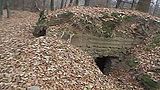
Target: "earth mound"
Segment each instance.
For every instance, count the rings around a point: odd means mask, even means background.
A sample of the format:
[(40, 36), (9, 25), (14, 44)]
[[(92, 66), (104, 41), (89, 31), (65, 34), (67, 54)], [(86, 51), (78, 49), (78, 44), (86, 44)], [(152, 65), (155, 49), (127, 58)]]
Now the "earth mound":
[[(53, 90), (54, 89), (83, 89), (87, 88), (100, 89), (112, 89), (116, 87), (113, 83), (111, 79), (104, 76), (103, 75), (97, 68), (91, 56), (79, 49), (64, 42), (55, 37), (41, 37), (39, 38), (33, 39), (32, 41), (28, 42), (26, 42), (27, 44), (11, 50), (6, 51), (1, 54), (0, 63), (0, 83), (1, 81), (0, 88), (2, 90), (13, 90), (18, 89), (23, 90), (27, 88), (39, 87), (43, 90), (49, 89)], [(9, 55), (5, 55), (8, 54), (9, 52)]]
[[(49, 15), (48, 16), (46, 25), (50, 26), (49, 27), (48, 32), (48, 36), (56, 35), (62, 39), (68, 41), (69, 43), (74, 45), (89, 53), (95, 59), (103, 57), (118, 57), (118, 59), (110, 59), (110, 61), (104, 61), (104, 62), (108, 62), (108, 65), (111, 70), (111, 77), (112, 76), (121, 82), (125, 85), (130, 86), (127, 84), (140, 87), (137, 85), (137, 81), (146, 89), (152, 90), (160, 87), (159, 85), (158, 85), (160, 81), (159, 76), (160, 49), (159, 51), (160, 43), (160, 18), (152, 16), (148, 14), (135, 11), (127, 10), (112, 9), (95, 7), (73, 7), (65, 9), (58, 10)], [(100, 70), (104, 73), (100, 65)], [(104, 67), (108, 67), (105, 64)], [(108, 69), (104, 71), (110, 71)], [(104, 64), (99, 64), (102, 65)]]
[[(159, 56), (160, 49), (159, 47), (160, 43), (159, 34), (160, 36), (159, 18), (150, 16), (150, 15), (133, 11), (120, 10), (116, 9), (100, 8), (96, 7), (92, 8), (88, 7), (73, 7), (55, 11), (48, 15), (46, 19), (42, 21), (38, 19), (38, 15), (34, 13), (13, 11), (15, 12), (11, 19), (7, 19), (0, 23), (0, 89), (2, 90), (27, 89), (31, 90), (38, 89), (65, 89), (81, 89), (88, 90), (92, 89), (99, 90), (107, 90), (109, 89), (118, 90), (122, 89), (127, 90), (133, 89), (132, 90), (142, 89), (152, 90), (157, 88), (159, 79), (159, 66), (160, 54)], [(38, 25), (42, 27), (47, 25), (48, 29), (46, 35), (42, 37), (34, 38), (32, 34), (33, 26)], [(103, 64), (99, 60), (99, 59), (103, 60), (109, 64), (103, 66), (108, 68), (112, 70), (104, 70), (107, 71), (111, 71), (107, 76), (103, 74), (100, 70), (101, 68), (97, 66), (99, 65)], [(109, 61), (105, 61), (104, 58), (110, 59)], [(141, 85), (145, 86), (143, 89)], [(96, 62), (101, 63), (97, 65), (97, 64)], [(97, 61), (94, 60), (95, 57)]]

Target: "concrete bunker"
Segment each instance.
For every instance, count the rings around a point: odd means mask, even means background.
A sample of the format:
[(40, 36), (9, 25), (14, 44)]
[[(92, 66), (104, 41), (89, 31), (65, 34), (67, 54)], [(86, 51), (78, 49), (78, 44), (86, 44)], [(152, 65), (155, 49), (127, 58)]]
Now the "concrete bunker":
[(113, 65), (115, 61), (112, 60), (117, 59), (118, 61), (119, 57), (115, 56), (99, 56), (101, 57), (96, 57), (95, 60), (96, 65), (97, 65), (101, 72), (105, 75), (109, 75), (109, 74), (111, 71)]

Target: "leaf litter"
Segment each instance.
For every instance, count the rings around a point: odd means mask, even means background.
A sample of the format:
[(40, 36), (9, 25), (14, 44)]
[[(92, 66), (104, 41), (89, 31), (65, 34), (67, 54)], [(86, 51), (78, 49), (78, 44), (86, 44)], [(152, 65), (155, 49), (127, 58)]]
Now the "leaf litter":
[[(48, 89), (52, 90), (57, 89), (71, 90), (78, 89), (86, 89), (87, 86), (95, 90), (109, 90), (107, 89), (121, 90), (122, 88), (126, 90), (128, 89), (128, 85), (124, 85), (122, 83), (118, 83), (115, 77), (109, 76), (104, 76), (97, 67), (92, 57), (85, 52), (81, 50), (77, 47), (73, 46), (62, 40), (58, 37), (54, 36), (50, 37), (47, 36), (38, 38), (33, 38), (32, 33), (33, 27), (38, 19), (38, 15), (37, 14), (25, 11), (24, 12), (14, 11), (12, 18), (8, 19), (5, 18), (3, 22), (0, 22), (0, 81), (0, 90), (15, 90), (17, 89), (24, 90), (31, 87), (37, 86), (44, 90)], [(133, 50), (136, 57), (137, 57), (141, 60), (140, 63), (139, 68), (142, 69), (142, 72), (147, 72), (155, 67), (159, 67), (159, 62), (160, 57), (159, 52), (159, 47), (157, 47), (150, 52), (144, 51), (143, 45), (137, 45)], [(71, 11), (76, 13), (77, 15), (81, 13), (90, 15), (95, 17), (99, 12), (116, 12), (123, 13), (131, 15), (131, 14), (135, 14), (145, 18), (149, 18), (154, 20), (159, 21), (159, 18), (150, 16), (150, 15), (137, 12), (133, 11), (127, 11), (114, 9), (112, 10), (104, 8), (96, 8), (72, 7), (74, 8), (69, 8), (62, 10), (58, 10), (52, 13), (52, 15), (58, 12)], [(155, 80), (159, 80), (159, 73), (155, 75), (154, 73), (148, 73), (151, 74)], [(144, 88), (129, 85), (133, 89), (142, 89)], [(127, 75), (126, 73), (123, 75)]]

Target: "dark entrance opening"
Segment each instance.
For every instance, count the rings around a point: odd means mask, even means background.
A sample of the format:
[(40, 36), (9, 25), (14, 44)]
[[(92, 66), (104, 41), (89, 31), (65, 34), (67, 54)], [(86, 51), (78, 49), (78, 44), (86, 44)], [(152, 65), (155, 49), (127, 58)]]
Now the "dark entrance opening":
[(109, 75), (109, 74), (111, 71), (112, 66), (112, 62), (115, 62), (111, 60), (116, 59), (118, 59), (118, 57), (114, 56), (103, 56), (101, 57), (97, 57), (95, 60), (96, 64), (104, 75)]
[(33, 33), (33, 34), (35, 37), (46, 36), (46, 34), (47, 26), (38, 26), (36, 27), (35, 28), (35, 29)]

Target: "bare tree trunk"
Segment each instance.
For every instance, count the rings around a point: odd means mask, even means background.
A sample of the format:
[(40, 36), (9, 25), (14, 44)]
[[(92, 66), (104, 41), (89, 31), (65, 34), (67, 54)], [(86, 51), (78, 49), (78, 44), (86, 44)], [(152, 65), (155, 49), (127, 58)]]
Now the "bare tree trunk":
[(85, 2), (84, 6), (89, 6), (90, 0), (85, 0)]
[(43, 10), (46, 10), (46, 0), (43, 0)]
[(77, 7), (79, 3), (79, 0), (75, 0), (77, 1), (75, 3)]
[(107, 8), (109, 4), (109, 0), (107, 0), (106, 2), (106, 6)]
[(20, 0), (14, 0), (14, 9), (18, 9), (19, 7), (19, 3), (18, 5), (19, 1)]
[(159, 9), (159, 4), (160, 0), (157, 0), (156, 3), (153, 13), (153, 15), (155, 15), (157, 10)]
[(67, 6), (67, 0), (66, 0), (64, 6), (65, 9)]
[(69, 6), (73, 6), (73, 0), (70, 0), (69, 5)]
[(133, 10), (135, 2), (135, 0), (133, 0), (131, 6), (132, 11)]
[(73, 6), (73, 1), (75, 0), (70, 0), (69, 6)]
[(40, 11), (45, 8), (43, 7), (45, 6), (39, 7), (38, 4), (38, 0), (32, 0), (31, 4), (32, 4), (30, 8), (32, 9), (30, 10), (34, 12), (37, 11), (35, 12)]
[(13, 0), (13, 8), (15, 11), (16, 7), (16, 0)]
[(0, 0), (0, 20), (2, 20), (3, 10), (3, 0)]
[(60, 8), (62, 9), (64, 4), (64, 0), (62, 0), (61, 3), (61, 7)]
[(24, 12), (25, 6), (25, 0), (22, 0), (22, 8)]
[(43, 0), (43, 11), (45, 8), (45, 0)]
[(7, 18), (11, 17), (10, 16), (10, 0), (6, 0), (6, 4), (7, 14)]
[(119, 8), (122, 1), (123, 0), (117, 0), (116, 7), (117, 8)]
[(51, 11), (55, 10), (54, 9), (54, 0), (51, 0), (51, 4), (50, 2), (51, 7)]
[(136, 9), (142, 12), (143, 12), (147, 13), (149, 10), (150, 5), (151, 1), (152, 0), (139, 0), (138, 4)]

